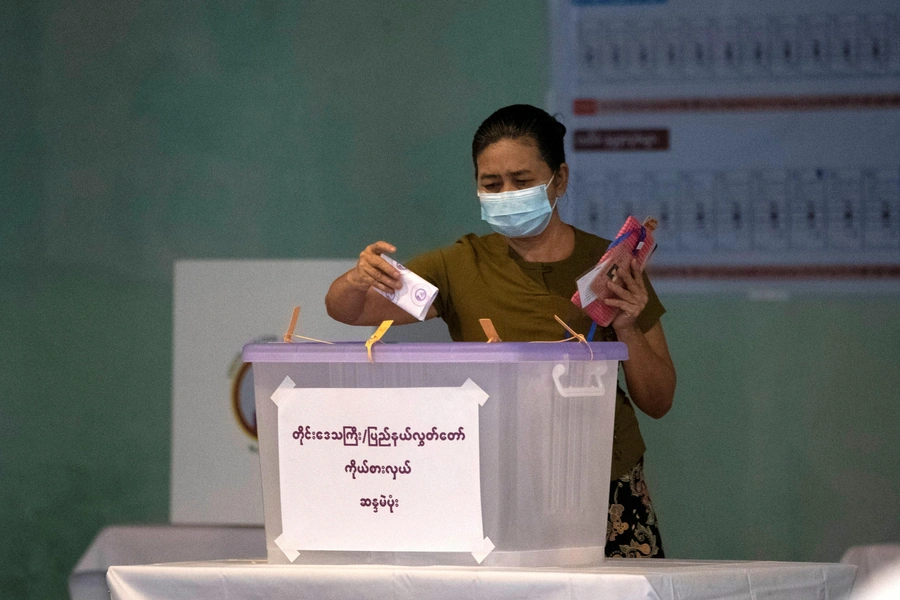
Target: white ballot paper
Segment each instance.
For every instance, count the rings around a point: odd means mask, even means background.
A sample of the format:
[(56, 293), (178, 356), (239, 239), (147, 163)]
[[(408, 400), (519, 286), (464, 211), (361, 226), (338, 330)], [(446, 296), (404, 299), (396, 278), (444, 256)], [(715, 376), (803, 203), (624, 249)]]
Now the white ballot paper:
[(436, 287), (411, 271), (400, 263), (385, 255), (380, 256), (400, 272), (403, 285), (401, 289), (389, 294), (375, 288), (377, 292), (421, 321), (424, 319), (438, 291)]
[(271, 397), (278, 407), (278, 436), (282, 534), (274, 540), (292, 563), (299, 555), (298, 551), (363, 551), (470, 552), (479, 564), (495, 546), (483, 534), (480, 480), (479, 409), (489, 396), (470, 379), (458, 387), (392, 388), (296, 388), (288, 377)]
[(577, 280), (577, 287), (580, 297), (582, 306), (586, 306), (598, 298), (591, 288), (591, 285), (594, 281), (607, 267), (610, 261), (608, 260), (597, 265), (584, 275)]

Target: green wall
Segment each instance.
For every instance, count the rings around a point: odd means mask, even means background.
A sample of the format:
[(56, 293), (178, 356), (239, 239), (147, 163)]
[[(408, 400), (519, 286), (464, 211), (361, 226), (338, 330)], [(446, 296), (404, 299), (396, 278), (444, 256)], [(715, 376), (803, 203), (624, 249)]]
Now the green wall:
[(667, 552), (680, 558), (838, 561), (848, 546), (900, 540), (900, 371), (900, 303), (896, 297), (799, 296), (786, 300), (750, 300), (736, 295), (662, 297), (669, 312), (663, 318), (679, 378), (674, 409), (661, 420), (642, 419), (642, 428), (649, 448), (646, 458), (650, 490), (656, 502)]
[[(65, 578), (94, 535), (109, 523), (166, 523), (168, 502), (173, 260), (180, 258), (350, 257), (379, 237), (397, 244), (402, 259), (471, 231), (483, 231), (472, 195), (469, 138), (480, 121), (498, 106), (516, 102), (542, 104), (549, 84), (547, 8), (540, 0), (520, 2), (512, 12), (506, 2), (203, 2), (44, 0), (0, 3), (0, 338), (0, 598), (65, 598)], [(671, 295), (664, 323), (680, 373), (676, 407), (664, 420), (643, 423), (650, 448), (647, 461), (669, 555), (681, 557), (836, 560), (848, 544), (900, 539), (900, 468), (897, 463), (900, 332), (897, 297), (806, 297), (784, 302), (754, 302), (738, 296)]]

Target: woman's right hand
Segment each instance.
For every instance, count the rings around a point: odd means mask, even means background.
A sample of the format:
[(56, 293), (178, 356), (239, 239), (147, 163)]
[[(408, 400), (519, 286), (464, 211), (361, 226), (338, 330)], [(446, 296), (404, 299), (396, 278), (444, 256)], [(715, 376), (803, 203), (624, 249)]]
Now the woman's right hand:
[(368, 246), (360, 253), (358, 263), (346, 276), (347, 282), (355, 289), (362, 291), (367, 291), (369, 287), (373, 287), (383, 292), (390, 294), (402, 287), (400, 272), (381, 257), (382, 254), (396, 252), (396, 247), (384, 241), (378, 241)]

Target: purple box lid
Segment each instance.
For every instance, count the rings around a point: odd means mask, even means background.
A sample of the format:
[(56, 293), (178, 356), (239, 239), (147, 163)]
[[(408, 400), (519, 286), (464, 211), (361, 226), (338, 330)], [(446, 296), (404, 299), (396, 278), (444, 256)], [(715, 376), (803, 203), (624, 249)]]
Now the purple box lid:
[[(627, 346), (621, 342), (555, 342), (549, 343), (505, 342), (497, 343), (475, 342), (452, 342), (448, 343), (376, 343), (372, 350), (374, 362), (397, 363), (537, 362), (567, 360), (587, 361), (592, 360), (624, 360), (628, 358)], [(360, 363), (369, 362), (364, 342), (338, 342), (333, 344), (315, 343), (253, 343), (244, 346), (242, 356), (244, 362), (263, 363)]]

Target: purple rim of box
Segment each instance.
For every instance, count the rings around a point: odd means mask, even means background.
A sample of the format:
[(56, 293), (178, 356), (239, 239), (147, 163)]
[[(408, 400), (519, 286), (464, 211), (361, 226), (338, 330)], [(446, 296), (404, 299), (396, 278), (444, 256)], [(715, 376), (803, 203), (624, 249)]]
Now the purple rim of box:
[[(469, 342), (452, 342), (448, 343), (379, 343), (373, 346), (373, 359), (377, 363), (455, 363), (536, 362), (570, 360), (584, 361), (595, 360), (624, 360), (628, 359), (627, 346), (621, 342), (592, 342), (588, 344), (576, 342), (542, 343), (508, 342), (497, 343)], [(244, 346), (242, 356), (244, 362), (263, 363), (364, 363), (369, 361), (364, 342), (340, 342), (331, 344), (309, 343), (253, 343)]]

